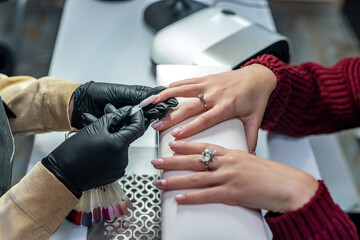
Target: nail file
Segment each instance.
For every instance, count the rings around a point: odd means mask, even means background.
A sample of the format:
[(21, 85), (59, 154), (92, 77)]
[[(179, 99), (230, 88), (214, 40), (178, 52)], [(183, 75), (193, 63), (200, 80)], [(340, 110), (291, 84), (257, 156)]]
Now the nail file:
[(151, 96), (145, 99), (141, 102), (139, 103), (141, 104), (136, 105), (131, 109), (130, 116), (141, 110), (142, 108), (147, 106), (151, 104), (155, 99), (156, 96), (154, 95)]
[(136, 106), (132, 107), (130, 114), (130, 116), (134, 115), (134, 114), (142, 109), (143, 108), (138, 105), (134, 105)]

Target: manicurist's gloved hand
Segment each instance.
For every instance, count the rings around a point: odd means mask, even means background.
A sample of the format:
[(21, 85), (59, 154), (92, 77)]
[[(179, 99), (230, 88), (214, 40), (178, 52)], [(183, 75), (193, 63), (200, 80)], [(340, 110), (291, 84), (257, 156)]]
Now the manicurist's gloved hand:
[[(82, 113), (89, 113), (98, 118), (104, 114), (104, 107), (109, 103), (115, 106), (116, 109), (125, 106), (138, 104), (143, 100), (151, 95), (155, 95), (166, 88), (161, 86), (153, 88), (145, 86), (102, 83), (89, 82), (82, 85), (77, 88), (74, 93), (74, 105), (71, 120), (71, 125), (76, 128), (80, 129), (86, 125), (83, 120)], [(151, 104), (143, 108), (145, 120), (145, 127), (147, 128), (151, 122), (167, 111), (169, 107), (174, 107), (178, 104), (176, 98), (171, 98), (156, 104)]]
[[(111, 183), (123, 176), (128, 162), (128, 151), (129, 145), (143, 134), (145, 130), (143, 112), (139, 111), (129, 117), (131, 107), (124, 107), (111, 113), (106, 114), (91, 124), (85, 127), (64, 142), (46, 157), (42, 160), (42, 164), (51, 172), (78, 198), (81, 196), (81, 192), (92, 188)], [(121, 129), (114, 132), (113, 129)]]

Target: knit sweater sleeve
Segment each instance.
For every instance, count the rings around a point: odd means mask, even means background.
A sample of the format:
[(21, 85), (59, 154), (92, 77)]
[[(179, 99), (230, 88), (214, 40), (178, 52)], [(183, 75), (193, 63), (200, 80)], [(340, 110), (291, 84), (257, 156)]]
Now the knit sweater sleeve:
[(319, 187), (314, 197), (305, 205), (301, 208), (297, 210), (283, 215), (270, 212), (266, 214), (265, 218), (273, 234), (273, 239), (279, 240), (304, 239), (310, 240), (321, 239), (327, 239), (338, 240), (342, 239), (355, 240), (359, 239), (356, 228), (347, 215), (342, 211), (338, 205), (334, 203), (323, 181), (319, 181)]
[(277, 78), (277, 87), (270, 97), (261, 126), (263, 129), (298, 137), (313, 134), (328, 133), (355, 127), (360, 126), (360, 58), (344, 58), (332, 67), (325, 67), (311, 62), (302, 64), (298, 66), (290, 65), (284, 63), (277, 58), (271, 55), (264, 55), (256, 59), (250, 61), (244, 66), (256, 63), (262, 64), (273, 71)]

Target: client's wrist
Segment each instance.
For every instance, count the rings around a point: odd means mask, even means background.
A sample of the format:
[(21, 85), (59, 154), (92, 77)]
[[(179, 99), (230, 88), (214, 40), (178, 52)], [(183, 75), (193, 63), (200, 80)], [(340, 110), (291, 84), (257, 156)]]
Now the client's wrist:
[(319, 184), (317, 180), (312, 176), (311, 175), (304, 172), (301, 172), (295, 179), (294, 181), (290, 180), (292, 182), (289, 186), (291, 185), (291, 189), (287, 190), (289, 191), (289, 200), (283, 210), (282, 213), (286, 213), (291, 212), (297, 210), (301, 208), (310, 201), (315, 194), (319, 186)]
[(275, 89), (277, 85), (277, 78), (275, 74), (270, 69), (263, 65), (258, 63), (254, 63), (250, 65), (248, 66), (250, 66), (256, 71), (259, 77), (259, 79), (262, 79), (262, 84), (264, 84), (269, 92), (271, 94)]

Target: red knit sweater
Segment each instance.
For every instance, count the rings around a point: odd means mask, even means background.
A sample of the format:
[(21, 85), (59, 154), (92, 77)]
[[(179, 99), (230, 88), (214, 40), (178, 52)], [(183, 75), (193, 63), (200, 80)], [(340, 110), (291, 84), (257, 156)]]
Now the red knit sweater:
[[(264, 55), (256, 59), (249, 61), (246, 65), (257, 63), (264, 65), (274, 72), (278, 80), (276, 89), (270, 97), (261, 128), (293, 136), (303, 136), (311, 134), (328, 133), (354, 127), (360, 126), (360, 58), (345, 58), (332, 67), (326, 67), (313, 63), (306, 63), (296, 66), (285, 64), (275, 57), (270, 55)], [(319, 180), (319, 188), (313, 198), (304, 206), (296, 211), (281, 215), (269, 212), (265, 217), (272, 231), (274, 239), (359, 239), (354, 225), (338, 205), (334, 203), (323, 182)]]
[(292, 239), (313, 240), (317, 239), (328, 240), (338, 240), (343, 239), (349, 240), (358, 239), (357, 231), (355, 226), (348, 217), (341, 209), (338, 205), (334, 203), (323, 181), (319, 181), (319, 187), (314, 197), (303, 207), (295, 211), (283, 215), (271, 212), (266, 214), (265, 218), (273, 234), (273, 239), (279, 239), (288, 240)]
[(289, 65), (270, 55), (264, 55), (245, 64), (259, 63), (271, 69), (277, 77), (278, 80), (276, 89), (270, 97), (261, 127), (266, 130), (269, 130), (292, 136), (303, 136), (314, 134), (335, 132), (341, 130), (360, 126), (360, 58), (345, 58), (332, 67), (326, 67), (313, 63), (305, 63), (298, 66)]

